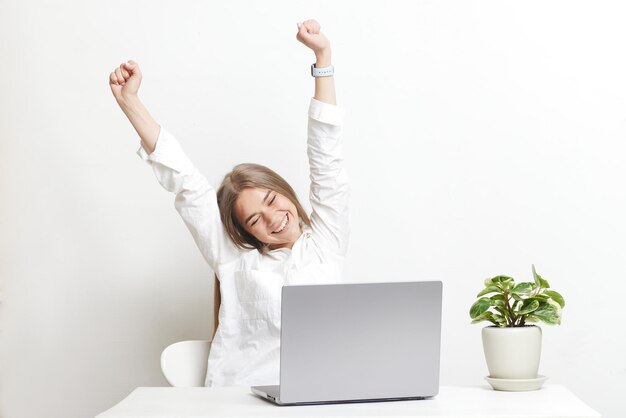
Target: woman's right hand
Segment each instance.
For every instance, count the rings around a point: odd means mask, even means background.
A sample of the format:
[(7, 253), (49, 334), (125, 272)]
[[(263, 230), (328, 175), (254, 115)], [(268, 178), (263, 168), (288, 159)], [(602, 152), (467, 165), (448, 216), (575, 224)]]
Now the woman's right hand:
[(136, 95), (141, 84), (142, 76), (138, 63), (130, 59), (127, 63), (123, 63), (111, 73), (109, 83), (113, 94), (116, 100), (119, 102), (130, 96)]

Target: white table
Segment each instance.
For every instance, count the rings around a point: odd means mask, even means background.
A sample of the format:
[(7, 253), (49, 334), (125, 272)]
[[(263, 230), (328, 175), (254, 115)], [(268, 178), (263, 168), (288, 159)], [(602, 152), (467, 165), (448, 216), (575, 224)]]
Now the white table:
[(231, 418), (260, 417), (320, 417), (377, 417), (490, 418), (600, 418), (600, 414), (589, 407), (562, 385), (546, 385), (541, 390), (526, 392), (501, 392), (492, 390), (489, 386), (479, 387), (441, 387), (440, 392), (435, 398), (424, 400), (303, 406), (277, 406), (252, 394), (248, 387), (232, 387), (210, 388), (138, 387), (128, 397), (112, 408), (100, 414), (96, 418), (191, 417), (227, 417)]

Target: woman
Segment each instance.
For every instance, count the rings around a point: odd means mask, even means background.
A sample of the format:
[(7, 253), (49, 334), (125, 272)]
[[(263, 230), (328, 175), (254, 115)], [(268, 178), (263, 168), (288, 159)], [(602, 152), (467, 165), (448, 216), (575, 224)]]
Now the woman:
[(269, 168), (254, 164), (240, 164), (226, 175), (217, 193), (192, 164), (173, 135), (155, 122), (136, 95), (142, 78), (137, 62), (124, 63), (110, 74), (110, 86), (117, 101), (141, 138), (140, 156), (151, 165), (158, 180), (165, 189), (176, 194), (175, 205), (208, 263), (218, 276), (221, 296), (218, 327), (214, 336), (209, 357), (205, 386), (250, 385), (279, 384), (280, 325), (280, 307), (281, 287), (286, 284), (337, 282), (341, 280), (348, 239), (348, 179), (344, 169), (340, 139), (344, 110), (336, 106), (334, 82), (332, 75), (330, 42), (320, 31), (320, 25), (313, 19), (298, 24), (297, 39), (315, 52), (316, 61), (312, 73), (315, 77), (315, 96), (310, 101), (307, 144), (311, 178), (310, 199), (313, 210), (309, 219), (288, 183)]

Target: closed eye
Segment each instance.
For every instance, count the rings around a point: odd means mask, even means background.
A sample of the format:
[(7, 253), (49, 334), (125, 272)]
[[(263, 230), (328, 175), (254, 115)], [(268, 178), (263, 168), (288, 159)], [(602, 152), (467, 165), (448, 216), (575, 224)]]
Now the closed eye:
[[(271, 200), (268, 204), (268, 206), (272, 205), (276, 198), (276, 195), (273, 195)], [(254, 222), (250, 224), (250, 227), (254, 226), (256, 224), (260, 217), (257, 217), (254, 221)], [(265, 201), (270, 192), (269, 191), (264, 200)]]

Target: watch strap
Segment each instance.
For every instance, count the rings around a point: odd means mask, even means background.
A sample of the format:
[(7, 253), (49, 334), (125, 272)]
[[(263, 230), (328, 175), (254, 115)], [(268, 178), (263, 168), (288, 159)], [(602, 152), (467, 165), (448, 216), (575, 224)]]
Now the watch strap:
[(314, 77), (324, 77), (333, 76), (334, 74), (334, 66), (330, 65), (331, 66), (321, 68), (317, 68), (315, 63), (314, 62), (311, 66), (311, 75)]

